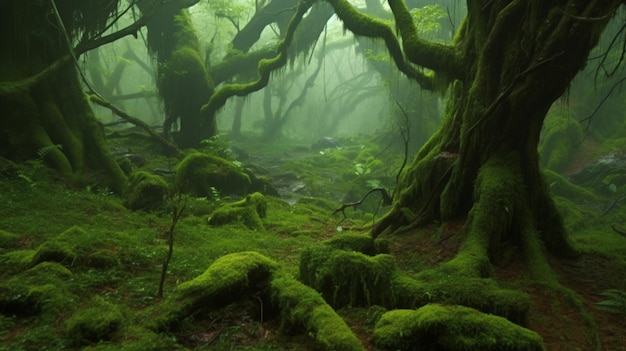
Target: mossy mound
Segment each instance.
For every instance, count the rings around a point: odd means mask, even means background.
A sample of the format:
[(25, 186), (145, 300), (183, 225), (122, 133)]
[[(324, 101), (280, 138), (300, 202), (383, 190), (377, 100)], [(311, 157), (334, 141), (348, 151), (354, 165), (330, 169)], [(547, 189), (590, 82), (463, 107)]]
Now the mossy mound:
[(365, 349), (344, 321), (326, 302), (319, 293), (285, 274), (279, 274), (272, 281), (271, 286), (273, 303), (279, 306), (281, 317), (281, 328), (284, 332), (305, 331), (315, 339), (317, 349), (332, 351), (360, 351)]
[(178, 165), (176, 173), (176, 185), (182, 192), (187, 193), (193, 196), (204, 197), (211, 197), (215, 195), (215, 189), (223, 194), (229, 194), (246, 195), (251, 185), (251, 181), (248, 175), (241, 169), (232, 163), (222, 158), (198, 152), (192, 152)]
[(109, 342), (104, 342), (86, 346), (81, 349), (83, 351), (116, 351), (120, 350), (129, 351), (163, 351), (190, 350), (176, 342), (176, 339), (168, 335), (153, 332), (153, 331), (137, 326), (130, 326), (124, 329), (124, 338), (118, 342), (113, 343)]
[(359, 252), (334, 249), (331, 245), (315, 245), (307, 248), (301, 253), (300, 270), (300, 279), (306, 284), (316, 289), (335, 308), (347, 306), (370, 306), (374, 304), (385, 306), (395, 306), (395, 295), (393, 291), (392, 281), (396, 271), (395, 260), (389, 255), (383, 255), (369, 256)]
[(322, 243), (324, 244), (337, 249), (344, 250), (349, 250), (359, 252), (365, 254), (369, 256), (373, 256), (379, 253), (377, 246), (374, 240), (371, 236), (367, 235), (359, 234), (343, 234), (332, 237), (334, 238), (328, 240)]
[(111, 233), (105, 236), (75, 226), (68, 229), (55, 237), (44, 242), (38, 247), (31, 260), (31, 267), (42, 262), (57, 262), (69, 267), (102, 269), (114, 267), (120, 265), (124, 260), (137, 263), (136, 254), (132, 248), (121, 246), (123, 243), (127, 243), (128, 238), (125, 233)]
[(395, 310), (385, 313), (376, 325), (374, 333), (374, 342), (376, 346), (384, 350), (430, 350), (453, 351), (470, 350), (499, 351), (538, 351), (545, 350), (542, 339), (537, 333), (517, 325), (501, 317), (486, 314), (474, 309), (461, 306), (447, 306), (436, 304), (429, 304), (417, 310)]
[(528, 295), (520, 291), (503, 289), (498, 286), (496, 282), (491, 279), (461, 277), (452, 275), (440, 276), (433, 280), (416, 280), (398, 273), (393, 280), (393, 291), (396, 297), (396, 308), (417, 308), (430, 303), (436, 303), (462, 305), (503, 317), (515, 323), (523, 325), (526, 323), (530, 306), (530, 299)]
[(0, 284), (0, 313), (7, 315), (27, 316), (34, 315), (44, 312), (47, 313), (57, 313), (68, 309), (77, 298), (66, 290), (66, 281), (72, 277), (72, 272), (58, 263), (48, 262), (43, 262), (28, 270), (20, 273)]
[(132, 210), (151, 210), (159, 208), (163, 206), (165, 198), (168, 192), (168, 184), (162, 177), (143, 171), (135, 171), (129, 178), (129, 185), (125, 193), (125, 206)]
[(241, 222), (251, 229), (259, 231), (264, 231), (264, 227), (261, 218), (265, 218), (267, 213), (267, 203), (265, 197), (260, 193), (254, 193), (247, 196), (243, 199), (239, 201), (225, 205), (215, 210), (208, 219), (208, 224), (217, 226), (234, 223)]
[(0, 252), (1, 254), (4, 250), (14, 248), (17, 244), (19, 237), (18, 235), (2, 230), (0, 230)]
[(88, 307), (79, 310), (66, 322), (66, 333), (68, 338), (76, 345), (85, 345), (91, 343), (108, 340), (112, 339), (115, 334), (119, 331), (123, 324), (125, 319), (121, 310), (118, 306), (104, 300), (97, 298), (92, 301)]
[(257, 293), (267, 288), (273, 271), (277, 268), (276, 263), (268, 258), (255, 252), (241, 252), (224, 256), (215, 261), (203, 274), (190, 281), (180, 284), (172, 294), (162, 303), (149, 312), (155, 318), (150, 318), (152, 324), (151, 329), (162, 330), (174, 328), (187, 317), (204, 310), (220, 307), (234, 302), (246, 295)]

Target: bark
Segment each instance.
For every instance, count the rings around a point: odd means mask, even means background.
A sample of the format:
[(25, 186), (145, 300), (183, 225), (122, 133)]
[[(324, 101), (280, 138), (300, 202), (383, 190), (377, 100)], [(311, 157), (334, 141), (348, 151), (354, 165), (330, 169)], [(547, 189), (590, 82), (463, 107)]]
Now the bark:
[[(537, 248), (534, 239), (539, 237), (548, 251), (558, 256), (572, 257), (576, 254), (567, 241), (562, 221), (551, 198), (539, 167), (537, 147), (544, 118), (552, 103), (565, 92), (576, 73), (583, 68), (590, 51), (596, 44), (603, 29), (622, 1), (591, 1), (575, 0), (555, 2), (535, 1), (506, 1), (468, 2), (468, 14), (451, 47), (443, 50), (417, 38), (410, 26), (405, 26), (407, 10), (402, 1), (389, 0), (399, 27), (407, 57), (414, 63), (430, 68), (447, 77), (451, 83), (449, 90), (450, 94), (443, 126), (417, 154), (412, 164), (402, 176), (393, 208), (372, 231), (374, 237), (382, 233), (431, 222), (467, 217), (465, 228), (466, 242), (460, 253), (484, 254), (496, 263), (505, 245), (515, 245), (531, 255)], [(441, 62), (451, 62), (449, 71)]]
[[(101, 126), (96, 120), (78, 79), (77, 71), (70, 58), (68, 38), (83, 28), (83, 38), (101, 30), (106, 16), (99, 21), (76, 22), (88, 19), (100, 12), (100, 16), (107, 11), (115, 11), (116, 5), (106, 9), (98, 9), (94, 7), (81, 8), (82, 3), (66, 4), (55, 10), (50, 3), (25, 4), (19, 1), (11, 1), (2, 5), (3, 9), (0, 19), (1, 32), (3, 36), (1, 48), (5, 54), (0, 60), (0, 80), (6, 93), (0, 95), (0, 108), (6, 112), (0, 119), (3, 140), (0, 144), (0, 156), (19, 161), (38, 158), (65, 176), (83, 175), (101, 171), (102, 184), (117, 192), (121, 191), (125, 185), (126, 179), (119, 166), (107, 148)], [(84, 18), (70, 15), (82, 11)], [(66, 26), (59, 26), (59, 17)], [(50, 17), (50, 13), (59, 15)]]

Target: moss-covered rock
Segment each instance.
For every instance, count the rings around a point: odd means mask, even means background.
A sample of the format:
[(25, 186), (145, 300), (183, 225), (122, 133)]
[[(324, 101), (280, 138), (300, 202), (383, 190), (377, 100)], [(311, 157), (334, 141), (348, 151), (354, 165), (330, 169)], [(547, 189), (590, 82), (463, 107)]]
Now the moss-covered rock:
[(112, 234), (109, 236), (103, 237), (91, 232), (86, 231), (80, 227), (74, 226), (41, 244), (32, 257), (30, 265), (33, 266), (43, 262), (57, 262), (69, 267), (86, 267), (102, 269), (113, 267), (120, 264), (120, 258), (126, 254), (126, 251), (117, 249), (115, 252), (112, 248), (116, 246), (116, 236), (119, 234)]
[(392, 283), (396, 270), (395, 262), (391, 256), (385, 255), (368, 256), (359, 252), (334, 249), (331, 245), (315, 245), (307, 248), (301, 253), (300, 270), (300, 278), (303, 282), (319, 291), (326, 300), (335, 308), (346, 306), (370, 306), (374, 304), (385, 306), (394, 306), (396, 301)]
[(249, 176), (241, 169), (232, 163), (222, 158), (198, 152), (192, 152), (178, 165), (176, 173), (176, 182), (178, 189), (185, 193), (200, 197), (209, 197), (214, 196), (216, 190), (224, 194), (234, 194), (243, 195), (247, 193), (251, 183)]
[(501, 317), (485, 314), (477, 310), (461, 306), (447, 306), (436, 304), (429, 304), (417, 310), (395, 310), (385, 313), (376, 325), (374, 333), (374, 342), (376, 346), (384, 350), (430, 350), (453, 351), (459, 350), (510, 351), (540, 351), (545, 350), (542, 339), (537, 333), (517, 325)]
[(261, 218), (265, 218), (267, 213), (267, 203), (265, 198), (262, 194), (257, 192), (249, 195), (245, 198), (239, 201), (225, 205), (215, 210), (208, 219), (208, 224), (217, 226), (234, 223), (241, 222), (249, 228), (253, 230), (264, 231), (264, 227)]
[(281, 319), (281, 329), (285, 332), (305, 331), (315, 339), (316, 349), (332, 351), (347, 351), (364, 350), (362, 345), (344, 321), (325, 301), (319, 293), (297, 281), (292, 277), (285, 274), (278, 274), (271, 282), (272, 298), (273, 303), (279, 307)]
[(150, 329), (165, 330), (175, 327), (187, 317), (204, 310), (220, 307), (234, 302), (245, 296), (251, 295), (268, 288), (273, 271), (277, 268), (277, 264), (270, 259), (255, 252), (241, 252), (224, 256), (215, 261), (203, 274), (190, 281), (180, 284), (165, 301), (148, 312), (150, 316)]
[(502, 289), (491, 279), (461, 277), (452, 275), (440, 275), (431, 280), (424, 278), (417, 280), (397, 273), (393, 282), (393, 291), (396, 297), (396, 308), (417, 308), (430, 303), (456, 304), (478, 309), (482, 311), (503, 317), (515, 323), (522, 325), (526, 323), (530, 306), (530, 298), (526, 293), (515, 290)]
[(367, 235), (359, 234), (351, 234), (343, 234), (335, 236), (327, 241), (323, 242), (324, 244), (340, 250), (349, 250), (359, 252), (365, 254), (369, 256), (373, 256), (378, 253), (377, 246), (374, 240), (371, 236)]
[(132, 210), (149, 210), (156, 209), (162, 206), (168, 191), (168, 184), (162, 177), (143, 171), (135, 171), (129, 178), (129, 185), (125, 193), (125, 206)]
[(72, 272), (58, 263), (50, 262), (43, 262), (30, 269), (20, 273), (0, 284), (0, 313), (8, 315), (26, 316), (38, 314), (43, 312), (48, 313), (56, 313), (68, 309), (75, 299), (75, 296), (70, 293), (66, 287), (66, 281), (71, 278)]
[(80, 309), (66, 322), (66, 333), (68, 338), (76, 345), (82, 345), (105, 340), (110, 340), (120, 329), (124, 321), (124, 316), (119, 306), (113, 304), (104, 300), (96, 298), (90, 304), (87, 308)]

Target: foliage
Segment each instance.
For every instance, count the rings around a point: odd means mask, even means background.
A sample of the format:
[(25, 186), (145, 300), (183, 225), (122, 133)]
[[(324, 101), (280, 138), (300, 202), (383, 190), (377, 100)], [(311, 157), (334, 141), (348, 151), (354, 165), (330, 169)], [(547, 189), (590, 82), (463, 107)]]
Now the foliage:
[(607, 299), (595, 304), (600, 309), (613, 313), (623, 315), (621, 316), (626, 316), (626, 291), (617, 289), (609, 289), (602, 292), (602, 296), (606, 297)]
[(411, 15), (416, 25), (418, 32), (425, 37), (431, 37), (441, 30), (441, 20), (447, 17), (446, 13), (440, 5), (435, 4), (433, 5), (426, 5), (422, 7), (417, 7), (411, 10)]

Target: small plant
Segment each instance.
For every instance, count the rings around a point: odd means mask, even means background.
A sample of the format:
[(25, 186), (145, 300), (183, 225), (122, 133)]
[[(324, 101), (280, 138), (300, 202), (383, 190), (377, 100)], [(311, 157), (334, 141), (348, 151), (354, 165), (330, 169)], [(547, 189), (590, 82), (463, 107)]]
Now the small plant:
[(62, 145), (60, 144), (54, 144), (56, 145), (51, 145), (39, 148), (37, 151), (37, 156), (38, 154), (39, 159), (43, 160), (51, 151), (57, 149), (62, 150)]
[(173, 196), (172, 203), (172, 219), (169, 228), (167, 232), (168, 252), (164, 262), (163, 262), (157, 297), (161, 299), (163, 296), (163, 287), (164, 283), (167, 273), (168, 266), (172, 256), (173, 252), (174, 238), (174, 234), (175, 228), (182, 216), (187, 206), (187, 198), (179, 191)]
[(366, 175), (371, 173), (372, 170), (371, 169), (368, 165), (361, 163), (356, 163), (354, 167), (355, 167), (355, 175), (360, 176)]
[(606, 297), (609, 299), (596, 303), (599, 309), (612, 313), (626, 315), (626, 291), (617, 289), (609, 289), (601, 293), (601, 295)]

